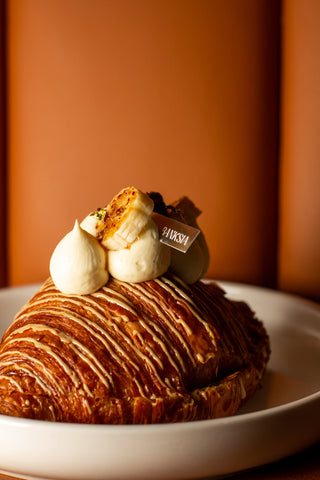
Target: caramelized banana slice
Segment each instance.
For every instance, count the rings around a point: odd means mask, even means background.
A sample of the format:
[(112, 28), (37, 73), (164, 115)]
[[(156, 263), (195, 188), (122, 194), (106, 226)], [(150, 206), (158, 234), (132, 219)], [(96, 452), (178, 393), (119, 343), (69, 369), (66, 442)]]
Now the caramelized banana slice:
[(118, 250), (126, 248), (134, 242), (149, 220), (154, 205), (152, 200), (148, 195), (133, 187), (129, 187), (122, 190), (114, 197), (105, 210), (106, 212), (103, 220), (104, 226), (102, 233), (102, 238), (101, 242), (103, 246), (109, 250)]

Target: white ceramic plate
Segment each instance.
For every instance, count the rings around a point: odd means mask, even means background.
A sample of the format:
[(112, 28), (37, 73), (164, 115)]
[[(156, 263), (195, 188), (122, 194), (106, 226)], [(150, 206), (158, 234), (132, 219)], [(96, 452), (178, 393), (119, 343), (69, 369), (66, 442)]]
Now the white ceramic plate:
[[(103, 480), (146, 479), (187, 479), (220, 476), (272, 462), (303, 449), (320, 440), (320, 309), (318, 305), (296, 297), (257, 287), (221, 282), (231, 298), (246, 300), (263, 320), (271, 338), (272, 354), (263, 387), (236, 416), (230, 418), (178, 424), (127, 426), (81, 425), (59, 424), (0, 416), (0, 471), (24, 478)], [(30, 286), (0, 290), (0, 329), (4, 330), (18, 309), (38, 287)]]

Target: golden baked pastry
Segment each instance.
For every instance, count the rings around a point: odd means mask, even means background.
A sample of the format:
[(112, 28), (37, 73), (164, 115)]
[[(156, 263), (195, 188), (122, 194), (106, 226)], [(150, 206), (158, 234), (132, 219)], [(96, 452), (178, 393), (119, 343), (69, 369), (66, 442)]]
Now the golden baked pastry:
[(233, 415), (244, 402), (259, 388), (270, 352), (268, 336), (262, 324), (244, 302), (230, 301), (217, 284), (198, 281), (188, 286), (175, 276), (166, 275), (148, 281), (134, 284), (110, 278), (107, 284), (94, 293), (85, 295), (64, 294), (57, 290), (50, 277), (17, 315), (13, 323), (6, 332), (0, 346), (0, 414), (52, 421), (115, 424), (136, 424), (189, 421)]

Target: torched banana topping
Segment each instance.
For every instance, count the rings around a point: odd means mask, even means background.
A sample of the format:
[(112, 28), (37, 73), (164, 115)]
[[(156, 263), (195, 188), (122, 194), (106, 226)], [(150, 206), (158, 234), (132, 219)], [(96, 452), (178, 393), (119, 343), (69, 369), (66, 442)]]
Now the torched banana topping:
[[(76, 294), (81, 295), (93, 293), (107, 283), (110, 275), (118, 280), (133, 283), (139, 283), (159, 277), (169, 269), (187, 283), (193, 283), (205, 275), (209, 261), (208, 249), (202, 233), (194, 242), (186, 253), (177, 252), (160, 242), (158, 227), (152, 219), (151, 215), (155, 206), (151, 196), (133, 187), (129, 187), (120, 191), (105, 208), (96, 210), (88, 215), (80, 224), (76, 221), (74, 229), (61, 240), (53, 252), (50, 262), (50, 274), (57, 288), (65, 294)], [(200, 212), (189, 199), (184, 198), (181, 204), (185, 211), (185, 217), (190, 225), (197, 225), (196, 218)], [(175, 210), (183, 213), (182, 208)]]

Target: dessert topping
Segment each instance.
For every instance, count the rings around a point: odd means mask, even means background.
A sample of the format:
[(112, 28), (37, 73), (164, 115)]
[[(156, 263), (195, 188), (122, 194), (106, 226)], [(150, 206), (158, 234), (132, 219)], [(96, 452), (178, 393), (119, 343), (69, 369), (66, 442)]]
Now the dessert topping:
[(154, 205), (152, 200), (148, 195), (133, 187), (129, 187), (120, 191), (112, 200), (106, 208), (106, 213), (102, 221), (104, 226), (101, 232), (102, 237), (101, 240), (102, 245), (109, 250), (120, 250), (128, 247), (135, 241), (142, 230), (148, 222)]
[(195, 228), (181, 222), (154, 212), (152, 214), (152, 218), (158, 226), (160, 234), (160, 242), (161, 242), (171, 247), (183, 252), (186, 252), (189, 248), (200, 232), (199, 228)]
[(100, 244), (97, 239), (79, 226), (78, 221), (76, 221), (73, 230), (64, 237), (55, 248), (50, 261), (50, 273), (57, 288), (62, 292), (68, 294), (77, 294), (82, 295), (92, 293), (96, 291), (108, 282), (109, 275), (106, 266), (106, 251)]
[(169, 269), (171, 254), (171, 249), (159, 241), (159, 231), (157, 225), (150, 218), (148, 222), (140, 233), (138, 238), (133, 242), (129, 248), (118, 250), (110, 250), (107, 252), (109, 273), (114, 277), (119, 280), (136, 283), (153, 279), (165, 273)]
[(108, 281), (109, 274), (121, 281), (136, 283), (147, 281), (162, 275), (169, 269), (187, 283), (193, 283), (204, 276), (208, 267), (209, 259), (208, 249), (203, 235), (196, 221), (197, 216), (201, 213), (189, 199), (185, 197), (172, 205), (166, 206), (161, 195), (154, 192), (146, 194), (132, 186), (120, 191), (105, 208), (100, 208), (90, 214), (82, 221), (81, 226), (76, 221), (74, 229), (61, 240), (52, 255), (50, 263), (50, 273), (57, 288), (65, 293), (82, 295), (95, 292)]

